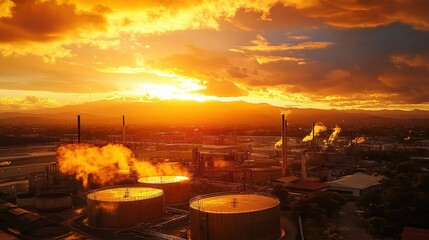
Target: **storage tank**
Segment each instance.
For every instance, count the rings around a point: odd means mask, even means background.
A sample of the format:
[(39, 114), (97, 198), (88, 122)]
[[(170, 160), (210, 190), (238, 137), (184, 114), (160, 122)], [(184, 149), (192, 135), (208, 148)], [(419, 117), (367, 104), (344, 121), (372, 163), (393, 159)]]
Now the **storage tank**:
[(14, 197), (16, 197), (16, 202), (18, 207), (27, 207), (34, 206), (35, 204), (35, 193), (31, 193), (32, 192), (28, 193), (24, 193), (18, 194)]
[(215, 194), (205, 195), (195, 198), (190, 201), (190, 227), (192, 240), (226, 240), (230, 239), (239, 240), (271, 240), (280, 239), (282, 235), (282, 231), (280, 225), (280, 203), (279, 199), (271, 195), (258, 193), (232, 193), (230, 194)]
[(150, 177), (140, 178), (138, 181), (144, 186), (163, 189), (164, 193), (164, 197), (166, 205), (176, 205), (185, 203), (189, 202), (191, 189), (189, 177), (183, 176), (152, 176)]
[(99, 228), (119, 228), (130, 227), (140, 223), (147, 223), (162, 218), (164, 212), (163, 191), (160, 189), (141, 187), (118, 187), (95, 190), (87, 194), (87, 214), (89, 226)]
[(72, 208), (72, 197), (71, 193), (57, 192), (55, 193), (51, 193), (37, 194), (35, 200), (36, 209), (39, 211), (57, 211)]

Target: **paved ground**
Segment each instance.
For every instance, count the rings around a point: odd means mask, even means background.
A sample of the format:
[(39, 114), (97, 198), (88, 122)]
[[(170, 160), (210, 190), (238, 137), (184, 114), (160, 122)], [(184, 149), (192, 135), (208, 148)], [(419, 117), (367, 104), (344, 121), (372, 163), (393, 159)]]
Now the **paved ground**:
[(290, 212), (282, 211), (281, 212), (281, 226), (285, 232), (285, 240), (296, 240), (297, 238), (298, 232), (298, 228), (294, 222), (291, 218), (291, 216)]
[(374, 240), (376, 239), (367, 234), (365, 230), (360, 228), (357, 224), (355, 219), (355, 215), (354, 213), (356, 209), (356, 204), (353, 202), (349, 202), (344, 205), (340, 211), (339, 216), (332, 221), (333, 224), (337, 226), (340, 233), (346, 240)]

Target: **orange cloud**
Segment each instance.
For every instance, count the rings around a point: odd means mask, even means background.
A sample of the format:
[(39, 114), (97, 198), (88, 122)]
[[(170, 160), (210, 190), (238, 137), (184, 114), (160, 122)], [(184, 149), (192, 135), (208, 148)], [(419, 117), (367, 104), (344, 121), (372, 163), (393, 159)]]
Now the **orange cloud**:
[(0, 14), (0, 55), (6, 56), (15, 55), (34, 55), (41, 56), (45, 62), (55, 62), (59, 59), (73, 56), (74, 53), (70, 50), (69, 45), (75, 44), (81, 41), (88, 41), (88, 33), (93, 34), (104, 31), (108, 26), (104, 14), (110, 10), (103, 7), (95, 7), (90, 10), (78, 10), (74, 3), (67, 2), (61, 3), (55, 0), (38, 1), (34, 0), (22, 1), (12, 0), (3, 2), (0, 6), (0, 11), (5, 10), (4, 14)]
[(259, 64), (264, 64), (283, 61), (295, 62), (298, 64), (306, 64), (305, 59), (301, 58), (290, 57), (276, 56), (256, 56), (256, 59)]
[[(102, 94), (110, 95), (117, 99), (126, 98), (140, 99), (167, 98), (169, 94), (188, 99), (243, 99), (250, 102), (268, 102), (275, 105), (326, 107), (333, 106), (343, 107), (352, 106), (368, 107), (381, 105), (385, 102), (393, 106), (400, 104), (419, 104), (426, 106), (429, 101), (429, 90), (426, 86), (429, 67), (428, 28), (427, 2), (423, 0), (362, 1), (356, 0), (314, 0), (310, 1), (288, 0), (245, 1), (213, 0), (184, 1), (82, 0), (0, 0), (0, 88), (21, 91), (20, 96), (25, 95), (27, 90), (48, 92)], [(364, 95), (354, 96), (358, 88)]]
[(325, 48), (333, 44), (330, 42), (304, 42), (293, 45), (288, 43), (284, 43), (280, 45), (270, 45), (270, 44), (263, 36), (259, 35), (257, 35), (257, 39), (252, 41), (255, 45), (251, 46), (242, 46), (241, 48), (246, 50), (255, 51), (268, 52), (279, 51), (300, 50), (305, 50), (318, 49)]
[(12, 7), (9, 9), (10, 13), (8, 17), (4, 17), (0, 18), (0, 42), (20, 42), (29, 41), (42, 42), (51, 41), (64, 38), (68, 34), (72, 33), (77, 34), (79, 29), (85, 28), (102, 29), (105, 27), (106, 21), (103, 15), (96, 9), (92, 11), (77, 11), (75, 4), (59, 3), (53, 0), (43, 1), (19, 1), (15, 0)]
[(429, 18), (427, 12), (427, 1), (423, 0), (402, 0), (380, 1), (364, 1), (352, 0), (348, 1), (336, 0), (331, 1), (319, 0), (317, 5), (315, 5), (305, 10), (307, 16), (316, 17), (324, 20), (326, 24), (334, 26), (351, 28), (356, 27), (372, 27), (389, 24), (395, 22), (401, 22), (412, 25), (416, 29), (429, 30)]
[(350, 72), (340, 69), (335, 69), (327, 74), (325, 78), (328, 81), (335, 81), (341, 79), (343, 79), (350, 76), (351, 74)]
[(423, 67), (429, 69), (429, 57), (426, 57), (422, 55), (394, 55), (390, 57), (391, 62), (399, 67), (403, 66), (416, 67)]
[(0, 18), (7, 18), (12, 17), (12, 9), (14, 6), (14, 5), (13, 1), (9, 0), (4, 0), (0, 2)]
[[(246, 91), (238, 87), (234, 82), (247, 77), (251, 72), (245, 67), (239, 67), (233, 64), (234, 58), (232, 57), (228, 58), (229, 51), (221, 52), (211, 51), (191, 46), (188, 49), (189, 52), (184, 54), (177, 54), (148, 63), (152, 67), (164, 70), (172, 69), (176, 69), (177, 74), (185, 76), (199, 79), (204, 87), (205, 88), (198, 91), (209, 96), (217, 96), (221, 97), (232, 96), (238, 96), (245, 95)], [(242, 58), (237, 58), (241, 61)]]
[(8, 111), (25, 110), (34, 109), (49, 108), (56, 107), (60, 106), (60, 104), (57, 100), (53, 99), (36, 97), (37, 96), (27, 96), (25, 97), (4, 97), (0, 98), (0, 111)]

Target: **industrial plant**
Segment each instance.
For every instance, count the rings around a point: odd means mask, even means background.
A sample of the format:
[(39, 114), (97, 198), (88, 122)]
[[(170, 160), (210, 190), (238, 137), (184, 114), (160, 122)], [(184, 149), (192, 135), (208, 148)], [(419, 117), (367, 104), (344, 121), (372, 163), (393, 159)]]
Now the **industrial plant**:
[(289, 125), (287, 117), (289, 113), (284, 111), (281, 115), (281, 134), (270, 136), (232, 131), (228, 134), (205, 134), (196, 128), (189, 134), (174, 132), (155, 132), (145, 139), (137, 140), (132, 129), (125, 125), (125, 116), (122, 117), (122, 129), (114, 139), (85, 139), (81, 126), (81, 116), (77, 117), (76, 133), (63, 135), (57, 145), (45, 145), (29, 149), (17, 148), (12, 151), (3, 150), (1, 161), (7, 163), (0, 167), (2, 202), (0, 206), (0, 218), (3, 222), (0, 236), (11, 236), (24, 239), (68, 238), (93, 239), (124, 239), (219, 240), (236, 239), (256, 240), (305, 239), (301, 218), (287, 213), (284, 201), (290, 201), (279, 195), (276, 189), (283, 189), (289, 193), (288, 199), (299, 200), (310, 194), (324, 192), (334, 193), (349, 199), (357, 199), (366, 193), (378, 190), (384, 178), (381, 174), (388, 164), (353, 157), (353, 153), (363, 153), (375, 148), (381, 151), (402, 148), (406, 146), (369, 138), (336, 126), (330, 128), (317, 121), (307, 128), (306, 136), (298, 137), (288, 131), (296, 131), (296, 127)]

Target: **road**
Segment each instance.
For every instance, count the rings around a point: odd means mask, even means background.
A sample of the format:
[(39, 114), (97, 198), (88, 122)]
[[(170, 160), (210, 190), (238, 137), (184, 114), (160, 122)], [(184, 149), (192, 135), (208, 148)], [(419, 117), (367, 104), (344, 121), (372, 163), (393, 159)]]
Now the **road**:
[(358, 226), (355, 217), (356, 204), (353, 202), (347, 202), (341, 209), (338, 217), (331, 222), (337, 227), (340, 234), (347, 240), (377, 240), (374, 238), (369, 235), (362, 229)]

